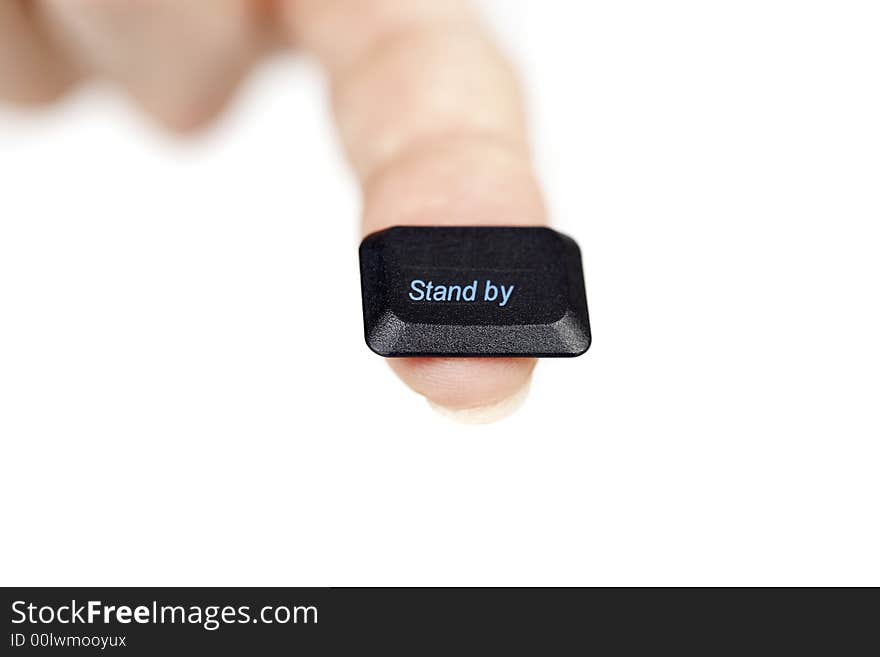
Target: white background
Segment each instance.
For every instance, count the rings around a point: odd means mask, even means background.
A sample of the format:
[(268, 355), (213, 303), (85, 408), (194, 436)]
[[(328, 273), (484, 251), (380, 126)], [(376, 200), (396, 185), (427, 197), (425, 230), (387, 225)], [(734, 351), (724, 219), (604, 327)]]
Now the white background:
[(880, 216), (880, 23), (875, 2), (793, 0), (553, 2), (496, 1), (486, 5), (495, 28), (521, 67), (531, 98), (538, 162), (557, 225), (581, 242), (595, 342), (585, 358), (541, 362), (527, 406), (502, 424), (464, 427), (436, 415), (363, 345), (356, 255), (358, 198), (332, 136), (321, 77), (306, 61), (279, 58), (259, 69), (216, 129), (187, 144), (155, 131), (113, 94), (93, 88), (38, 116), (0, 110), (0, 580), (4, 584), (355, 585), (384, 584), (879, 584), (880, 392), (878, 220)]

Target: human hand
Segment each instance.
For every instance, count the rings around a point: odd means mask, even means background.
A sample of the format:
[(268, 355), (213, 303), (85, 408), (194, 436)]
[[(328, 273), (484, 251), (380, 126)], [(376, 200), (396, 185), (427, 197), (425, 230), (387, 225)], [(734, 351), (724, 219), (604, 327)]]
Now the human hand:
[[(300, 48), (316, 57), (329, 75), (338, 130), (363, 189), (363, 234), (394, 225), (538, 225), (546, 223), (546, 212), (530, 162), (521, 100), (514, 74), (464, 0), (109, 0), (0, 0), (0, 99), (34, 105), (53, 101), (85, 79), (101, 78), (113, 81), (149, 114), (173, 131), (185, 132), (203, 126), (222, 109), (239, 82), (261, 55), (280, 47)], [(391, 358), (391, 367), (407, 384), (437, 405), (452, 410), (479, 409), (470, 413), (483, 418), (503, 413), (526, 387), (536, 361), (523, 358)]]

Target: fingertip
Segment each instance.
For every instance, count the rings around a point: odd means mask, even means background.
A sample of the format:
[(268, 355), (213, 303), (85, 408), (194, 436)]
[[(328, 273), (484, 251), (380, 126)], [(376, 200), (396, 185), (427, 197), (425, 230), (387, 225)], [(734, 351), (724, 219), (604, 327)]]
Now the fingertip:
[(11, 85), (0, 90), (0, 97), (3, 101), (24, 109), (32, 109), (42, 107), (61, 100), (76, 86), (72, 80), (64, 79), (40, 79), (34, 78), (31, 83), (19, 85)]
[(517, 395), (527, 386), (536, 363), (536, 359), (510, 358), (404, 358), (389, 360), (393, 370), (409, 387), (426, 397), (433, 405), (452, 411), (479, 409), (497, 405)]
[(428, 400), (429, 406), (439, 414), (456, 423), (467, 425), (478, 425), (494, 423), (513, 415), (523, 404), (528, 396), (530, 385), (530, 378), (520, 389), (511, 396), (494, 404), (472, 408), (458, 409), (451, 409), (434, 403)]
[(162, 129), (178, 138), (189, 138), (199, 135), (214, 122), (221, 113), (224, 107), (225, 101), (215, 99), (210, 102), (190, 103), (171, 103), (136, 97), (136, 103), (140, 109)]

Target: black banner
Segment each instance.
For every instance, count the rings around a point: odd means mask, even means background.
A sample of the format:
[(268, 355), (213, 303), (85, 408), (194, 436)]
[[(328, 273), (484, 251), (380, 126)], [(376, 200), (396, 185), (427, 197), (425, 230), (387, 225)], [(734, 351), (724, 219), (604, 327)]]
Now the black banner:
[(428, 653), (493, 655), (498, 654), (569, 655), (593, 652), (626, 654), (643, 651), (645, 647), (714, 652), (721, 647), (758, 652), (779, 651), (787, 653), (798, 644), (838, 654), (854, 654), (849, 648), (877, 643), (868, 631), (876, 622), (879, 601), (874, 589), (469, 589), (145, 588), (2, 588), (4, 630), (2, 654), (54, 653), (147, 655), (232, 654), (289, 655), (418, 654)]

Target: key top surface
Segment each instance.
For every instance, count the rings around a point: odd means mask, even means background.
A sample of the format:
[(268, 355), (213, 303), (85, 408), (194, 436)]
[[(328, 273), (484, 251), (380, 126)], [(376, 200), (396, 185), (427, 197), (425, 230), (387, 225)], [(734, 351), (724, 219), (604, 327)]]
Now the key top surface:
[(373, 351), (385, 357), (422, 356), (501, 356), (566, 357), (582, 355), (589, 347), (591, 338), (579, 247), (570, 237), (544, 227), (394, 227), (366, 236), (360, 247), (362, 295), (366, 342)]

